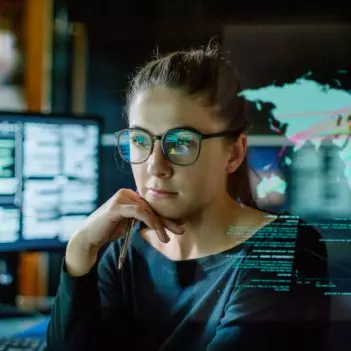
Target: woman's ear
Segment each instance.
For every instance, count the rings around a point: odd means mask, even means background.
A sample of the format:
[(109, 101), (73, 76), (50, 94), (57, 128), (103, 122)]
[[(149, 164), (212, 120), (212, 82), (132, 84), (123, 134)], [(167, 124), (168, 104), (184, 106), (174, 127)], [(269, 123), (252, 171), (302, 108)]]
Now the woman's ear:
[(236, 171), (240, 166), (244, 159), (247, 151), (247, 135), (243, 133), (239, 136), (239, 137), (237, 141), (230, 146), (230, 154), (229, 158), (227, 162), (226, 171), (228, 173), (232, 173)]

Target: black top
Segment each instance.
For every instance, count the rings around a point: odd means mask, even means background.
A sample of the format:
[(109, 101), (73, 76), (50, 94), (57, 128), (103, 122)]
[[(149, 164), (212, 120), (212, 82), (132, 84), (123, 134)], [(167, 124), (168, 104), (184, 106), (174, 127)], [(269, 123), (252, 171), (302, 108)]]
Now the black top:
[(329, 316), (329, 307), (326, 248), (318, 231), (296, 216), (280, 215), (277, 219), (259, 230), (247, 241), (229, 250), (197, 259), (174, 261), (166, 257), (147, 242), (139, 233), (144, 224), (138, 223), (132, 233), (126, 261), (122, 275), (118, 270), (118, 259), (124, 238), (109, 244), (98, 262), (89, 273), (82, 277), (71, 277), (67, 272), (63, 261), (60, 285), (57, 294), (47, 335), (49, 351), (124, 350), (200, 351), (245, 350), (322, 350), (325, 343), (325, 329)]

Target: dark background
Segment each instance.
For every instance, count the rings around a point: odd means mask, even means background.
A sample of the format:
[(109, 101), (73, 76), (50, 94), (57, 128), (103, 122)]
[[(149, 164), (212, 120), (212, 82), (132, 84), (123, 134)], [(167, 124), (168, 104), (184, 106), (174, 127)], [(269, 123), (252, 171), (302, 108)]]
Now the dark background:
[[(89, 45), (88, 59), (86, 112), (102, 115), (104, 122), (104, 133), (112, 133), (125, 125), (121, 117), (128, 79), (138, 66), (142, 65), (153, 56), (156, 49), (161, 53), (207, 44), (210, 39), (214, 37), (235, 53), (234, 63), (239, 69), (244, 87), (265, 85), (272, 81), (271, 73), (264, 75), (280, 58), (281, 71), (274, 76), (278, 83), (296, 79), (300, 72), (304, 72), (308, 64), (312, 62), (316, 69), (320, 66), (318, 77), (312, 77), (320, 81), (329, 80), (324, 55), (323, 41), (326, 35), (328, 49), (333, 46), (339, 51), (348, 50), (343, 53), (343, 57), (348, 59), (350, 51), (345, 45), (344, 32), (329, 33), (330, 24), (349, 24), (351, 17), (348, 3), (339, 1), (320, 3), (297, 1), (293, 3), (286, 3), (243, 1), (187, 0), (171, 1), (160, 0), (149, 2), (136, 1), (92, 0), (55, 0), (55, 18), (63, 22), (83, 22), (86, 26)], [(70, 76), (70, 44), (68, 35), (56, 35), (54, 39), (55, 51), (53, 77), (53, 112), (69, 111), (72, 107)], [(111, 146), (103, 149), (103, 164), (102, 201), (106, 201), (118, 188), (133, 186), (132, 175), (121, 174), (117, 167), (112, 167), (114, 150)], [(268, 105), (263, 107), (265, 112), (258, 115), (254, 108), (248, 107), (255, 120), (254, 134), (271, 133), (267, 121), (272, 106)], [(235, 34), (236, 30), (232, 25), (247, 25), (256, 26), (260, 24), (259, 33), (252, 35), (246, 31)], [(294, 25), (297, 33), (280, 32), (269, 30), (271, 24), (282, 25)], [(310, 35), (301, 43), (305, 31), (298, 28), (302, 25), (309, 26)], [(322, 33), (313, 30), (314, 24), (322, 24), (326, 27)], [(297, 59), (304, 64), (289, 67), (289, 63)], [(284, 44), (294, 44), (293, 50), (285, 50)], [(329, 54), (327, 60), (333, 59), (333, 54)]]

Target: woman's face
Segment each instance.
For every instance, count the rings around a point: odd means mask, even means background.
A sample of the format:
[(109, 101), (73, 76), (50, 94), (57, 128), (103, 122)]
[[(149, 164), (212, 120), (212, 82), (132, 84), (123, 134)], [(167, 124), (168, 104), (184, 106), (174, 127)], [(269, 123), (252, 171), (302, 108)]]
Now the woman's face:
[[(227, 196), (226, 185), (228, 173), (235, 170), (240, 164), (244, 156), (245, 150), (240, 154), (231, 146), (226, 145), (223, 138), (210, 138), (202, 141), (200, 155), (194, 164), (186, 166), (174, 165), (163, 156), (160, 140), (156, 140), (153, 152), (144, 163), (131, 165), (133, 174), (139, 194), (162, 216), (168, 218), (185, 218), (190, 215), (200, 212), (209, 205), (214, 205), (218, 199)], [(184, 126), (190, 126), (203, 133), (215, 133), (225, 130), (225, 126), (211, 118), (211, 110), (200, 105), (197, 101), (182, 95), (177, 91), (160, 86), (145, 91), (138, 94), (132, 103), (129, 110), (129, 127), (138, 126), (144, 128), (154, 135), (160, 135), (173, 128)], [(152, 195), (151, 187), (160, 188), (177, 194), (167, 198), (158, 198)]]

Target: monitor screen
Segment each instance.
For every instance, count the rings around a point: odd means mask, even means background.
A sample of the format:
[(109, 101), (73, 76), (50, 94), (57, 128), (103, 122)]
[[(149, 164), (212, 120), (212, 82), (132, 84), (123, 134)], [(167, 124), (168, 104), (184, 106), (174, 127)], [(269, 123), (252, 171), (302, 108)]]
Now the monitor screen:
[(277, 140), (280, 138), (261, 136), (249, 136), (247, 155), (250, 171), (250, 181), (254, 197), (259, 208), (274, 212), (282, 212), (290, 210), (290, 186), (291, 158), (293, 146), (288, 144), (288, 140)]
[(312, 141), (307, 141), (303, 146), (299, 147), (290, 142), (287, 138), (276, 136), (256, 136), (249, 136), (247, 155), (250, 168), (250, 181), (257, 205), (263, 209), (274, 211), (286, 211), (306, 219), (331, 219), (351, 218), (350, 178), (344, 163), (340, 158), (340, 149), (331, 142), (324, 142), (317, 151)]
[(99, 179), (100, 143), (101, 123), (99, 117), (39, 114), (8, 113), (2, 112), (0, 118), (0, 251), (48, 250), (63, 247), (84, 219), (97, 208), (99, 200)]

